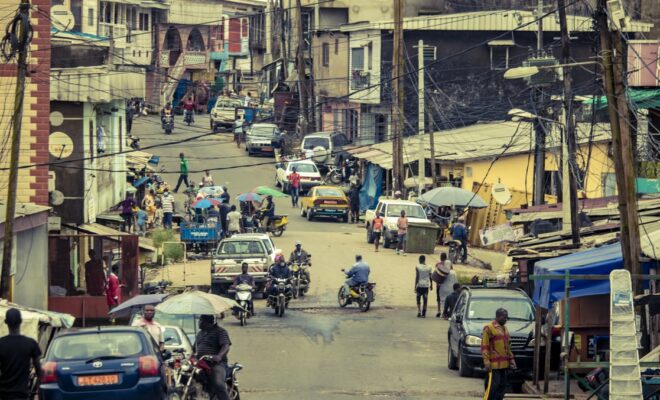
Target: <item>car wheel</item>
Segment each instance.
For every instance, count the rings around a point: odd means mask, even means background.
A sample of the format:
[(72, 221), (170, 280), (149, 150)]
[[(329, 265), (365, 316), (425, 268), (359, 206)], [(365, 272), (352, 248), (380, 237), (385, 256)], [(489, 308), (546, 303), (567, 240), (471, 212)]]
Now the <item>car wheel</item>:
[(383, 237), (383, 247), (386, 248), (390, 248), (391, 244), (391, 242), (386, 232), (384, 232)]
[(374, 236), (372, 231), (368, 226), (366, 230), (367, 232), (367, 243), (369, 244), (373, 244), (374, 242)]
[(454, 356), (451, 350), (451, 340), (448, 336), (448, 369), (452, 370), (456, 370), (458, 368), (457, 365), (457, 360), (456, 356)]
[(459, 343), (458, 354), (458, 367), (459, 375), (462, 377), (472, 377), (473, 375), (473, 371), (469, 366), (463, 354), (462, 349), (462, 347)]

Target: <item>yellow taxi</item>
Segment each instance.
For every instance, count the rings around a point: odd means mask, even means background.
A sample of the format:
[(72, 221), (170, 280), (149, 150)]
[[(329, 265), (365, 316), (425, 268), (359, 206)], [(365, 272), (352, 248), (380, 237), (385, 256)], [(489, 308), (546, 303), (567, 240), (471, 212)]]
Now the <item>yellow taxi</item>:
[(349, 216), (349, 200), (341, 188), (333, 186), (317, 186), (310, 189), (307, 197), (301, 198), (301, 215), (310, 221), (319, 216), (332, 217), (340, 219), (344, 222), (348, 222)]

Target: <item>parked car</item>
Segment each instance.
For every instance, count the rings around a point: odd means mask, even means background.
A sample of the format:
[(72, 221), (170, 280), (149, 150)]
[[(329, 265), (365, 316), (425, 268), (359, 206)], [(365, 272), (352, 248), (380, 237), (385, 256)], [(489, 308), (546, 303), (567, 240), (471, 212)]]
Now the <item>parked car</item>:
[(233, 128), (235, 121), (235, 108), (242, 106), (241, 101), (224, 97), (219, 97), (210, 113), (210, 129), (216, 132), (220, 127), (229, 128)]
[(300, 190), (304, 192), (312, 188), (313, 187), (321, 184), (322, 177), (315, 163), (309, 160), (299, 160), (297, 161), (289, 161), (285, 163), (278, 163), (276, 166), (276, 185), (281, 186), (284, 192), (289, 193), (290, 191), (289, 180), (288, 178), (295, 168), (301, 178), (300, 181)]
[(245, 148), (249, 155), (257, 153), (267, 153), (274, 154), (274, 149), (273, 142), (279, 142), (280, 138), (280, 132), (277, 125), (269, 123), (256, 123), (251, 125), (246, 134), (246, 148)]
[(253, 276), (259, 292), (263, 291), (268, 273), (268, 269), (272, 262), (271, 253), (267, 248), (262, 239), (254, 235), (248, 234), (244, 236), (238, 235), (223, 240), (219, 243), (217, 248), (211, 259), (211, 291), (215, 294), (222, 294), (227, 293), (235, 277), (241, 274), (241, 267), (242, 263), (247, 263), (249, 267), (249, 274)]
[(193, 355), (193, 346), (191, 342), (186, 334), (181, 327), (175, 326), (163, 326), (164, 334), (163, 332), (164, 341), (164, 345), (165, 349), (173, 353), (176, 351), (183, 351), (184, 356), (189, 356)]
[(80, 399), (113, 400), (119, 398), (123, 400), (166, 399), (168, 395), (166, 376), (166, 367), (156, 344), (146, 330), (139, 328), (114, 326), (90, 328), (71, 331), (58, 335), (49, 346), (42, 364), (42, 379), (38, 397), (43, 400), (68, 399)]
[(340, 165), (343, 160), (348, 158), (349, 156), (343, 152), (344, 148), (351, 143), (346, 136), (346, 135), (340, 132), (324, 131), (326, 132), (317, 132), (306, 135), (301, 142), (300, 151), (303, 154), (310, 150), (314, 153), (312, 158), (315, 163), (323, 165)]
[(522, 385), (522, 378), (530, 375), (533, 367), (534, 350), (533, 333), (535, 317), (533, 303), (526, 293), (521, 290), (502, 288), (482, 288), (466, 287), (462, 291), (451, 315), (448, 333), (448, 369), (458, 369), (460, 376), (472, 376), (475, 371), (483, 371), (483, 363), (481, 351), (482, 331), (484, 326), (495, 318), (495, 313), (498, 308), (505, 308), (508, 312), (509, 319), (506, 325), (510, 335), (510, 345), (515, 358), (517, 369), (511, 377), (511, 382), (515, 387)]
[(301, 215), (310, 221), (318, 216), (324, 216), (338, 218), (344, 222), (348, 222), (349, 216), (349, 202), (344, 192), (341, 188), (330, 186), (317, 186), (311, 190), (308, 196), (301, 198)]
[(382, 234), (383, 240), (383, 245), (386, 249), (397, 242), (397, 221), (400, 216), (401, 211), (405, 211), (408, 219), (409, 223), (424, 223), (433, 224), (428, 218), (424, 209), (421, 205), (414, 202), (405, 200), (385, 199), (381, 199), (374, 210), (367, 210), (364, 217), (367, 231), (367, 243), (374, 243), (374, 238), (371, 225), (376, 213), (380, 213), (384, 221)]

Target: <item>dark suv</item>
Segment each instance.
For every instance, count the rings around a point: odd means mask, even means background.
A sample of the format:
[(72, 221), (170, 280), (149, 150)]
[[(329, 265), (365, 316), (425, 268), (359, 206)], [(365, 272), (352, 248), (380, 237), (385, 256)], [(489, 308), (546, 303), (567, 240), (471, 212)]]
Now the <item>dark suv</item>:
[(505, 288), (477, 288), (471, 287), (463, 289), (456, 304), (450, 319), (450, 324), (448, 334), (448, 368), (453, 369), (458, 369), (461, 376), (472, 376), (475, 371), (483, 371), (483, 364), (481, 352), (481, 345), (482, 329), (486, 324), (495, 319), (495, 311), (499, 308), (505, 308), (508, 312), (509, 319), (506, 325), (510, 335), (511, 348), (518, 368), (514, 376), (522, 377), (531, 373), (533, 365), (534, 346), (532, 341), (534, 325), (534, 309), (532, 301), (523, 291)]

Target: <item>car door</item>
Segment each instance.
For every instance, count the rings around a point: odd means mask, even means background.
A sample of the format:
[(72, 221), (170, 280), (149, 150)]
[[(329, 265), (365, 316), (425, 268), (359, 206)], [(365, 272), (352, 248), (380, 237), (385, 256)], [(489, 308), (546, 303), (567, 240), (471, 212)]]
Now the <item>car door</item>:
[[(462, 320), (467, 302), (467, 292), (463, 292), (460, 296), (455, 306), (452, 314), (449, 320), (450, 322), (450, 330), (449, 334), (450, 338), (450, 342), (449, 344), (453, 350), (456, 355), (458, 351), (458, 343), (462, 337), (463, 327)], [(457, 316), (461, 316), (458, 319)]]

